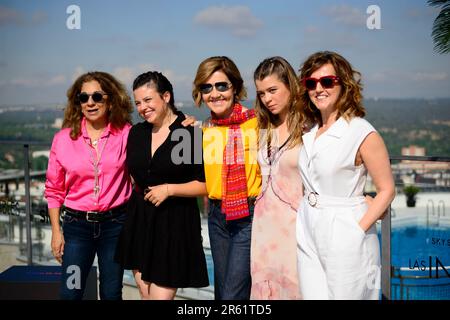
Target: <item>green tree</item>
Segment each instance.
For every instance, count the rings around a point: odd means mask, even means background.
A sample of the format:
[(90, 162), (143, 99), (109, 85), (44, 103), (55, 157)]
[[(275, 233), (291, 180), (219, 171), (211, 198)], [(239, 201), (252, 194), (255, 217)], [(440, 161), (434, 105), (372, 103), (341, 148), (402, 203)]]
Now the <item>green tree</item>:
[(439, 14), (435, 20), (433, 26), (432, 34), (433, 40), (435, 44), (434, 50), (440, 54), (449, 53), (450, 51), (450, 0), (429, 0), (427, 1), (430, 6), (438, 7), (442, 6), (441, 10)]

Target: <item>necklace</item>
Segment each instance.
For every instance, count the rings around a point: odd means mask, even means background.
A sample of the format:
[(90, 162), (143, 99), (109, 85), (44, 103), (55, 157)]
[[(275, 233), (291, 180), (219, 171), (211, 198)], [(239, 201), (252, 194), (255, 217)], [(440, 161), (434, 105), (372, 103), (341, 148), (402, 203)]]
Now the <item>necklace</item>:
[[(288, 142), (291, 138), (291, 134), (280, 147), (275, 146), (271, 147), (269, 140), (267, 143), (267, 157), (268, 157), (267, 161), (269, 164), (269, 168), (267, 176), (267, 180), (265, 184), (262, 188), (260, 194), (255, 201), (257, 201), (264, 197), (264, 196), (267, 191), (269, 187), (275, 196), (282, 202), (290, 207), (295, 214), (298, 210), (288, 201), (283, 199), (284, 197), (275, 189), (278, 189), (274, 185), (274, 176), (279, 165), (278, 161), (283, 153), (287, 150), (285, 147)], [(265, 151), (261, 151), (264, 158)]]
[(94, 166), (94, 180), (93, 195), (94, 197), (98, 197), (100, 189), (99, 182), (99, 168), (98, 166), (109, 137), (109, 134), (106, 138), (104, 143), (99, 153), (97, 152), (96, 151), (96, 156), (94, 157), (93, 149), (95, 149), (91, 147), (96, 147), (100, 139), (94, 140), (91, 142), (91, 146), (89, 146), (90, 157), (92, 162)]
[(267, 156), (269, 163), (269, 165), (272, 165), (273, 162), (275, 162), (276, 158), (279, 153), (291, 138), (291, 135), (289, 135), (289, 136), (285, 141), (280, 147), (276, 146), (271, 146), (271, 142), (269, 140), (267, 143)]

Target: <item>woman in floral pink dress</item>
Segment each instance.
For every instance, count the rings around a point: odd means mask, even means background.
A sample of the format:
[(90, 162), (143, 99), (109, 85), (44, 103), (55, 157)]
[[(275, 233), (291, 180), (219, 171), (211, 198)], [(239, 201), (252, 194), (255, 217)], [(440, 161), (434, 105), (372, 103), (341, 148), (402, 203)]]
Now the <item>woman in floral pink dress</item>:
[(299, 81), (293, 69), (285, 59), (280, 57), (272, 57), (261, 62), (254, 74), (254, 78), (257, 91), (256, 109), (260, 131), (259, 137), (258, 158), (263, 179), (262, 191), (256, 202), (252, 231), (251, 250), (251, 273), (252, 279), (251, 298), (260, 300), (271, 299), (283, 300), (290, 299), (300, 299), (296, 257), (296, 212), (303, 195), (301, 178), (297, 167), (304, 117), (298, 94), (299, 90)]

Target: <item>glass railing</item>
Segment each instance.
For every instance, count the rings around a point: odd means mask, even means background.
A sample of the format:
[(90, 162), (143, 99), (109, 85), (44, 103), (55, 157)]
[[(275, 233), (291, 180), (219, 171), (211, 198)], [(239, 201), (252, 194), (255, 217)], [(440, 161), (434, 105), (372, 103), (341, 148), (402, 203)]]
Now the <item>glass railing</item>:
[[(380, 239), (382, 256), (381, 283), (382, 299), (397, 300), (435, 299), (450, 299), (450, 157), (391, 157), (392, 168), (396, 184), (396, 196), (389, 209), (388, 215), (377, 224)], [(14, 261), (26, 264), (57, 265), (50, 251), (51, 229), (48, 219), (47, 206), (43, 197), (45, 178), (45, 170), (34, 170), (33, 157), (26, 157), (24, 153), (33, 154), (33, 148), (42, 147), (42, 144), (24, 143), (13, 146), (10, 142), (12, 147), (22, 150), (27, 164), (16, 170), (4, 170), (0, 168), (0, 244), (17, 247), (17, 256), (12, 259), (6, 259), (2, 255), (11, 251), (0, 250), (0, 260), (3, 264)], [(206, 217), (202, 216), (202, 233), (211, 286), (207, 288), (195, 289), (179, 289), (178, 294), (181, 298), (198, 299), (213, 299), (213, 266), (209, 247)], [(124, 285), (135, 286), (132, 274), (125, 272)], [(375, 190), (369, 177), (366, 192), (370, 194)], [(419, 188), (419, 192), (409, 199), (405, 192), (414, 193), (416, 190), (410, 186)], [(8, 267), (0, 264), (0, 272)]]

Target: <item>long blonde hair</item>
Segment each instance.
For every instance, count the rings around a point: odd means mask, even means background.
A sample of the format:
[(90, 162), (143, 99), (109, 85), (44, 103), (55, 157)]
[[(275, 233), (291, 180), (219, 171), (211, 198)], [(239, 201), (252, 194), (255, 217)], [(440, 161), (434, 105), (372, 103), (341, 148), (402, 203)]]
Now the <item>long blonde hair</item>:
[[(287, 87), (290, 93), (288, 108), (287, 127), (290, 135), (290, 139), (287, 146), (291, 148), (301, 143), (305, 119), (300, 97), (300, 84), (293, 68), (283, 57), (275, 56), (264, 60), (259, 64), (254, 73), (254, 81), (258, 80), (260, 81), (269, 76), (274, 75)], [(278, 117), (270, 112), (264, 105), (259, 96), (257, 95), (255, 103), (255, 108), (257, 116), (259, 129), (263, 129), (267, 130), (263, 140), (272, 141), (273, 130), (276, 126)], [(258, 149), (262, 147), (262, 141), (259, 141)]]

